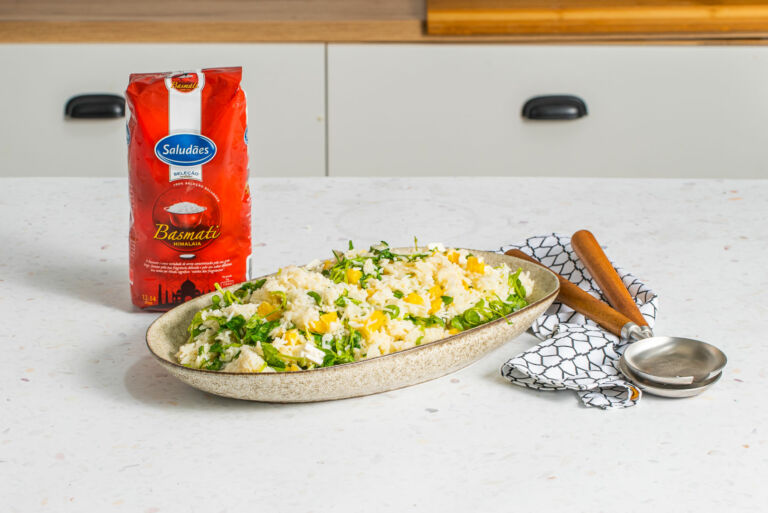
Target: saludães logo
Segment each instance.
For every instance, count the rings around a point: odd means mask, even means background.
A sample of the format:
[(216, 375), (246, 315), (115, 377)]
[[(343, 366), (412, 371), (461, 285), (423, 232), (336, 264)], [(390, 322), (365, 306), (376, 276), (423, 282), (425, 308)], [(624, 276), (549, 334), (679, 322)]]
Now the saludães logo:
[(208, 162), (213, 159), (217, 151), (215, 143), (210, 139), (202, 135), (191, 133), (180, 133), (167, 136), (158, 141), (155, 147), (155, 154), (160, 161), (173, 166), (197, 166)]

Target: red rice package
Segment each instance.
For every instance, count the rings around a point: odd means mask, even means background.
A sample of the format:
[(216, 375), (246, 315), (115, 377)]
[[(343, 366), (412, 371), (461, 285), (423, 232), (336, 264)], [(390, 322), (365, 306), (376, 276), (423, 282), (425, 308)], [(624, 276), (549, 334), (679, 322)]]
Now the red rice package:
[(126, 92), (129, 114), (127, 129), (131, 211), (129, 249), (132, 302), (141, 309), (164, 310), (214, 289), (214, 283), (226, 286), (244, 281), (248, 278), (251, 249), (250, 195), (247, 181), (248, 175), (246, 98), (240, 84), (242, 71), (240, 67), (206, 69), (192, 72), (132, 74)]

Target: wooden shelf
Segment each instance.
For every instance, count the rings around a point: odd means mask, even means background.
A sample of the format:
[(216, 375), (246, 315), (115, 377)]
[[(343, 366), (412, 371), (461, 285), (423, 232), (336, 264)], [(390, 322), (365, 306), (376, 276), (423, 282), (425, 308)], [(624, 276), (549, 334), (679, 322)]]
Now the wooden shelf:
[[(605, 6), (600, 20), (578, 24), (570, 21), (571, 11), (560, 6), (575, 2), (546, 2), (429, 0), (429, 14), (424, 0), (220, 0), (69, 0), (0, 0), (0, 42), (366, 42), (559, 43), (628, 42), (702, 44), (714, 42), (718, 44), (761, 44), (768, 35), (768, 7), (751, 11), (754, 19), (749, 23), (747, 13), (724, 24), (722, 15), (714, 16), (715, 21), (701, 22), (694, 27), (690, 21), (670, 20), (670, 27), (692, 27), (688, 30), (648, 30), (648, 23), (620, 23), (622, 13), (616, 11), (612, 17), (604, 14), (623, 2), (590, 2)], [(716, 12), (720, 4), (737, 2), (709, 2), (708, 6)], [(575, 3), (586, 6), (589, 2), (581, 0)], [(529, 17), (527, 22), (520, 21), (523, 15)], [(663, 10), (659, 0), (656, 11)]]
[(629, 37), (636, 35), (651, 37), (695, 37), (703, 35), (707, 37), (765, 37), (768, 33), (768, 0), (575, 0), (563, 1), (541, 0), (428, 0), (427, 27), (429, 35), (454, 36), (525, 34), (565, 36), (570, 35), (609, 35)]

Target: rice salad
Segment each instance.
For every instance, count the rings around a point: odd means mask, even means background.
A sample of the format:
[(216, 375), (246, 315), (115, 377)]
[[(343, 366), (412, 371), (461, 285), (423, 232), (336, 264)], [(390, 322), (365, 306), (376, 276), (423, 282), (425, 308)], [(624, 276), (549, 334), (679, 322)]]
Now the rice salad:
[(217, 285), (220, 294), (214, 295), (210, 305), (197, 312), (188, 328), (189, 338), (175, 356), (181, 364), (190, 368), (241, 373), (296, 371), (347, 363), (387, 354), (439, 340), (509, 314), (525, 307), (534, 284), (527, 273), (511, 269), (505, 264), (492, 267), (466, 249), (446, 249), (440, 244), (429, 244), (428, 249), (396, 254), (385, 241), (366, 250), (354, 249), (350, 241), (348, 252), (335, 251), (333, 259), (313, 262), (303, 267), (285, 266), (274, 276), (243, 284), (236, 291), (223, 290)]

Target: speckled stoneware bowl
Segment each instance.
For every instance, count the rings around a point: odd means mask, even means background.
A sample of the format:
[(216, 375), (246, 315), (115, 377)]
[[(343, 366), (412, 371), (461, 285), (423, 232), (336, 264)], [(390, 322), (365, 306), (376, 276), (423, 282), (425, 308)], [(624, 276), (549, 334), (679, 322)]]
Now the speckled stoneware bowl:
[[(174, 356), (178, 349), (187, 339), (187, 327), (196, 312), (209, 304), (212, 293), (191, 300), (171, 310), (160, 317), (149, 327), (146, 337), (148, 347), (163, 367), (180, 380), (203, 391), (223, 396), (247, 400), (269, 402), (311, 402), (356, 397), (382, 392), (416, 384), (437, 378), (463, 368), (499, 346), (524, 332), (553, 302), (559, 290), (559, 284), (555, 275), (542, 267), (514, 257), (488, 252), (470, 250), (474, 254), (482, 256), (491, 266), (506, 262), (513, 270), (519, 267), (529, 272), (535, 284), (529, 298), (530, 305), (508, 316), (444, 339), (394, 353), (343, 365), (294, 372), (250, 374), (219, 372), (186, 368), (178, 363)], [(398, 252), (408, 252), (414, 249), (397, 248)], [(239, 286), (228, 287), (235, 290)]]

